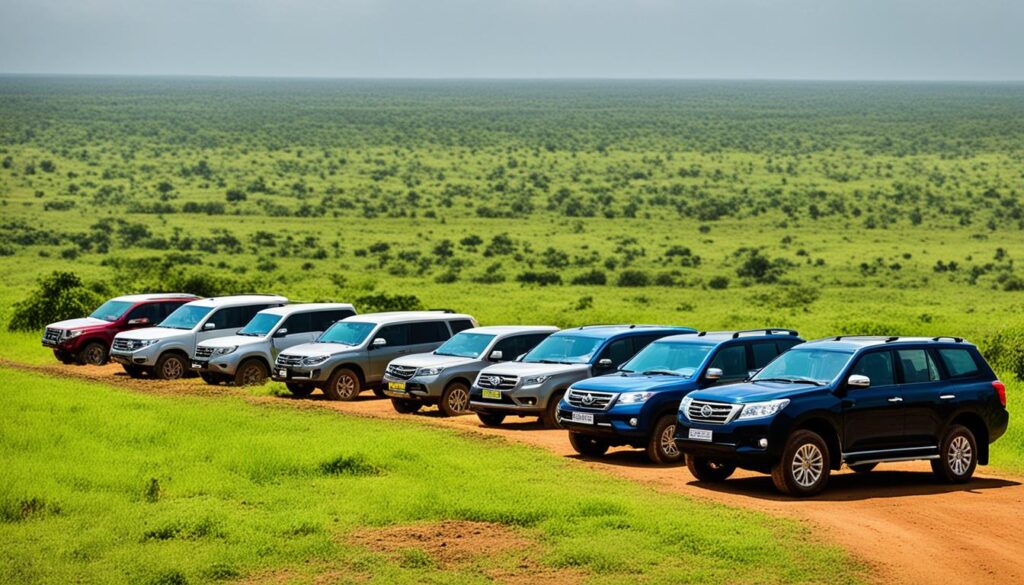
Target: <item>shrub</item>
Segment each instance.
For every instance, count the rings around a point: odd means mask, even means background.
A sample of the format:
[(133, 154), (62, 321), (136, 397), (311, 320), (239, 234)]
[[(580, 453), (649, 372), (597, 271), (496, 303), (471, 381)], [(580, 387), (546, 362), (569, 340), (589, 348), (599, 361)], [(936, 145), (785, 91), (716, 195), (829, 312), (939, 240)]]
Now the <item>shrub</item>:
[(742, 278), (749, 278), (759, 283), (772, 283), (777, 282), (791, 265), (789, 261), (779, 258), (773, 260), (757, 249), (741, 248), (735, 253), (736, 257), (741, 258), (741, 264), (735, 272)]
[(247, 199), (247, 195), (244, 191), (237, 189), (231, 189), (226, 192), (225, 198), (227, 202), (234, 203), (244, 201)]
[(620, 273), (615, 284), (621, 287), (645, 287), (651, 285), (651, 278), (646, 272), (634, 269), (632, 270), (625, 270)]
[(541, 286), (556, 285), (560, 285), (562, 282), (561, 276), (555, 272), (543, 272), (527, 271), (520, 274), (516, 277), (517, 281), (524, 284), (537, 284)]
[(729, 278), (724, 276), (719, 275), (711, 278), (708, 282), (708, 287), (715, 290), (722, 290), (728, 288), (729, 284)]
[(356, 304), (360, 311), (365, 312), (403, 311), (422, 310), (424, 307), (421, 301), (414, 295), (400, 295), (402, 294), (389, 295), (386, 293), (378, 293), (362, 296), (356, 299)]
[(14, 304), (12, 317), (7, 329), (14, 331), (26, 331), (37, 330), (52, 322), (88, 315), (99, 303), (99, 297), (84, 286), (80, 278), (72, 272), (53, 271), (50, 275), (40, 279), (38, 288), (31, 293), (29, 297)]
[(1001, 373), (1012, 373), (1019, 380), (1024, 380), (1024, 326), (1010, 326), (998, 331), (993, 335), (978, 340), (978, 345), (980, 350), (989, 362), (993, 369)]
[(604, 271), (594, 269), (578, 275), (572, 279), (571, 283), (575, 285), (603, 285), (607, 284), (607, 277)]

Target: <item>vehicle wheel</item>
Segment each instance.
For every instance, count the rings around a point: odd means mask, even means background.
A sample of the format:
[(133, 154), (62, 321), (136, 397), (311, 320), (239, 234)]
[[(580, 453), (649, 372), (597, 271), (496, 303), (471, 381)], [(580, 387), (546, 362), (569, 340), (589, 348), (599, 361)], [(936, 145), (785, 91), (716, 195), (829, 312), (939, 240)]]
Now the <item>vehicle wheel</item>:
[(76, 362), (76, 358), (72, 355), (66, 352), (59, 350), (53, 350), (53, 354), (57, 360), (66, 365), (72, 364)]
[(314, 391), (314, 386), (306, 384), (286, 383), (286, 386), (290, 393), (295, 396), (304, 397), (309, 395)]
[(181, 355), (174, 353), (164, 353), (157, 361), (154, 370), (157, 378), (165, 380), (176, 380), (181, 378), (185, 375), (186, 367), (185, 362)]
[(97, 342), (90, 342), (78, 353), (77, 357), (79, 364), (86, 365), (94, 365), (98, 366), (103, 365), (107, 362), (108, 356), (107, 348), (101, 343)]
[(671, 414), (660, 417), (654, 428), (646, 449), (646, 455), (651, 462), (659, 465), (679, 463), (684, 457), (675, 442), (676, 415)]
[(478, 411), (477, 415), (479, 419), (484, 426), (493, 427), (501, 425), (506, 417), (504, 414), (492, 413), (479, 413)]
[(391, 401), (395, 411), (402, 414), (411, 414), (419, 411), (422, 406), (422, 404), (418, 401), (402, 399), (392, 399)]
[(143, 367), (139, 366), (126, 365), (122, 365), (125, 372), (132, 378), (138, 379), (144, 376), (145, 370)]
[(354, 400), (362, 390), (362, 386), (359, 378), (355, 372), (347, 368), (340, 368), (332, 374), (323, 390), (325, 395), (331, 400), (350, 401)]
[(869, 463), (865, 464), (857, 464), (849, 465), (850, 469), (857, 473), (866, 473), (870, 472), (876, 468), (878, 464), (876, 463)]
[(238, 365), (234, 379), (235, 386), (251, 386), (262, 385), (267, 381), (269, 374), (267, 367), (262, 362), (257, 359), (250, 359)]
[(947, 431), (941, 443), (940, 458), (931, 461), (932, 470), (940, 480), (950, 483), (964, 483), (970, 480), (977, 466), (977, 456), (978, 450), (975, 437), (971, 430), (961, 425), (952, 425)]
[(544, 412), (541, 416), (541, 420), (545, 427), (557, 429), (562, 427), (558, 420), (557, 416), (559, 403), (564, 395), (564, 391), (556, 391), (550, 396)]
[(609, 450), (609, 445), (605, 440), (580, 433), (569, 431), (569, 438), (571, 445), (578, 454), (588, 457), (599, 457), (605, 454)]
[(458, 416), (469, 412), (469, 388), (465, 383), (459, 382), (452, 382), (447, 386), (442, 394), (439, 406), (441, 412), (446, 416)]
[(724, 481), (733, 474), (736, 469), (735, 465), (712, 460), (707, 458), (701, 457), (686, 456), (686, 461), (687, 467), (690, 472), (698, 481), (712, 483)]
[(830, 476), (830, 460), (828, 446), (818, 434), (808, 430), (800, 430), (793, 433), (787, 441), (781, 461), (774, 465), (772, 469), (773, 483), (779, 491), (792, 496), (803, 497), (814, 495), (821, 492), (827, 484)]
[(206, 383), (210, 385), (218, 385), (222, 380), (221, 376), (215, 373), (209, 372), (200, 372), (199, 374), (202, 380)]
[(375, 397), (382, 398), (386, 397), (385, 391), (383, 386), (375, 386), (371, 389)]

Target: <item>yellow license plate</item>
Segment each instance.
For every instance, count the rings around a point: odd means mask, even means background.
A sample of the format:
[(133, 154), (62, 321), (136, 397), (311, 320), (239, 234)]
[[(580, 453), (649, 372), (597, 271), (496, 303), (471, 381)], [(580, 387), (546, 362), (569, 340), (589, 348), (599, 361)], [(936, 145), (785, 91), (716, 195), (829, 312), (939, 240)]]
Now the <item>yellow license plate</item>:
[(486, 399), (493, 399), (500, 400), (502, 396), (500, 391), (494, 390), (482, 389), (482, 397)]
[(406, 382), (388, 382), (388, 388), (390, 391), (401, 392), (406, 392)]

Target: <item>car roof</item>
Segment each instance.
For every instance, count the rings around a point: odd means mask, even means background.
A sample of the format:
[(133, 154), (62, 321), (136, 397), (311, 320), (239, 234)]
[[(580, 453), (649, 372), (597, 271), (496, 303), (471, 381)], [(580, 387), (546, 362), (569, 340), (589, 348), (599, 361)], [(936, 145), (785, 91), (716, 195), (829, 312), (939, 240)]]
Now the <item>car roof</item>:
[(366, 313), (347, 318), (346, 321), (364, 322), (380, 324), (403, 322), (463, 319), (475, 321), (475, 319), (469, 315), (438, 310), (436, 311), (410, 311)]
[(610, 338), (618, 336), (632, 334), (655, 333), (677, 334), (690, 333), (697, 333), (696, 329), (686, 327), (651, 325), (632, 325), (623, 324), (619, 325), (595, 325), (578, 327), (559, 331), (554, 335), (573, 335), (600, 338)]
[(509, 325), (511, 326), (484, 326), (467, 329), (459, 333), (471, 333), (490, 334), (499, 336), (526, 333), (553, 333), (559, 331), (558, 327), (550, 326)]
[(764, 339), (776, 339), (780, 338), (799, 339), (799, 333), (794, 330), (779, 328), (760, 328), (762, 329), (740, 330), (710, 331), (703, 331), (699, 332), (693, 341), (707, 341), (718, 343), (735, 339), (753, 340)]
[(138, 303), (139, 302), (166, 300), (194, 300), (200, 298), (195, 295), (187, 293), (151, 293), (147, 294), (136, 294), (124, 295), (116, 297), (110, 300)]
[(240, 295), (206, 298), (197, 300), (189, 303), (191, 305), (215, 308), (229, 306), (242, 306), (265, 303), (278, 303), (285, 304), (289, 301), (286, 297), (274, 295), (252, 294), (250, 295)]
[(355, 310), (352, 304), (346, 303), (299, 303), (264, 309), (258, 313), (263, 313), (281, 316), (288, 316), (297, 313), (333, 310)]
[(889, 336), (834, 336), (806, 342), (800, 347), (813, 346), (818, 348), (848, 351), (856, 351), (866, 348), (885, 346), (894, 346), (914, 344), (950, 344), (974, 346), (962, 338), (954, 337), (911, 337)]

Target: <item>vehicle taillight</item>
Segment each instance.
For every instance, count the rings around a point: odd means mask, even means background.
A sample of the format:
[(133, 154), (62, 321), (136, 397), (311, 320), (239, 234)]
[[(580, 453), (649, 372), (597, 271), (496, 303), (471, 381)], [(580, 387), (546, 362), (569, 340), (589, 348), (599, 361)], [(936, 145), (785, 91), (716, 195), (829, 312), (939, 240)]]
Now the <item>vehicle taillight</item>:
[(1003, 407), (1006, 407), (1007, 403), (1005, 385), (1001, 381), (997, 380), (991, 383), (992, 384), (997, 393), (1000, 401)]

